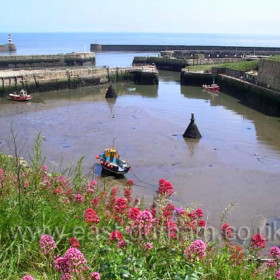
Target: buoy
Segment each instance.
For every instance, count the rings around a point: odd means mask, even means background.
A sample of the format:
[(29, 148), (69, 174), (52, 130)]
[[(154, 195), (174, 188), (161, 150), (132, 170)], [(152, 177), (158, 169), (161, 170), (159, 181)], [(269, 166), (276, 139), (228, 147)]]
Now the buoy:
[(101, 157), (98, 155), (97, 154), (96, 159), (99, 159)]
[(197, 126), (196, 127), (194, 116), (194, 112), (193, 114), (192, 112), (191, 117), (190, 123), (183, 135), (184, 139), (185, 138), (200, 139), (202, 137)]

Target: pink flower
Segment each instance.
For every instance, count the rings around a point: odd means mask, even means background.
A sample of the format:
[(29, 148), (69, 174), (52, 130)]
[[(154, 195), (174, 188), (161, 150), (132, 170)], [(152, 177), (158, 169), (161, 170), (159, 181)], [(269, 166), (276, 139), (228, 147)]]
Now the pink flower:
[(96, 180), (93, 180), (91, 181), (87, 184), (85, 188), (88, 193), (94, 193), (95, 189), (96, 188), (94, 188), (97, 184)]
[(173, 185), (169, 182), (165, 181), (164, 179), (160, 179), (159, 182), (159, 186), (157, 191), (160, 195), (168, 197), (172, 195), (174, 191), (173, 189)]
[(42, 165), (41, 169), (44, 171), (48, 170), (47, 169), (47, 166), (46, 165)]
[(39, 242), (40, 244), (41, 250), (44, 255), (48, 255), (57, 247), (55, 242), (51, 236), (49, 235), (43, 235), (40, 240)]
[(76, 203), (83, 203), (84, 198), (83, 197), (80, 193), (78, 193), (74, 195), (74, 199)]
[(197, 217), (198, 216), (199, 217), (203, 217), (203, 210), (199, 208), (196, 210)]
[(98, 272), (94, 272), (90, 274), (91, 278), (90, 280), (101, 280), (101, 277), (99, 273)]
[(265, 263), (267, 267), (276, 267), (277, 266), (277, 262), (276, 264), (275, 260), (267, 260), (269, 261), (265, 261), (267, 262)]
[(69, 280), (73, 279), (73, 277), (70, 273), (66, 273), (60, 276), (62, 277), (59, 279), (64, 280)]
[(55, 259), (55, 264), (54, 262), (55, 270), (62, 273), (69, 273), (70, 271), (70, 263), (69, 259), (68, 259), (64, 257), (59, 257)]
[(175, 215), (180, 216), (183, 214), (184, 210), (181, 208), (176, 208), (174, 209)]
[(149, 242), (148, 241), (145, 245), (145, 248), (148, 250), (152, 250), (153, 248), (153, 244)]
[(126, 247), (127, 243), (123, 240), (120, 240), (117, 245), (120, 249), (121, 248)]
[(140, 213), (134, 221), (132, 225), (132, 228), (138, 230), (139, 230), (138, 234), (142, 234), (147, 235), (151, 232), (153, 224), (155, 220), (153, 217), (152, 213), (147, 209), (141, 212)]
[(276, 259), (280, 259), (280, 250), (278, 246), (274, 246), (270, 248), (270, 253), (272, 257)]
[(76, 248), (80, 248), (80, 244), (78, 239), (74, 237), (71, 237), (69, 240), (70, 246)]
[(186, 257), (189, 259), (193, 258), (191, 257), (195, 257), (204, 258), (206, 255), (206, 250), (207, 246), (204, 241), (200, 240), (196, 240), (191, 243), (191, 244), (185, 251)]
[(115, 210), (117, 213), (124, 214), (127, 207), (127, 200), (124, 198), (118, 198), (116, 201), (115, 206)]
[(130, 180), (127, 180), (126, 184), (129, 186), (131, 186), (135, 183), (134, 182), (132, 179), (128, 179)]
[(134, 208), (130, 208), (128, 212), (127, 217), (132, 220), (135, 220), (140, 213), (141, 212), (139, 208), (133, 207)]
[(86, 210), (84, 214), (84, 220), (85, 222), (90, 224), (95, 223), (99, 223), (100, 221), (99, 217), (98, 216), (95, 211), (91, 208), (90, 208), (86, 209)]
[(120, 231), (116, 230), (114, 231), (110, 234), (110, 240), (115, 241), (123, 240), (123, 237)]
[(29, 275), (27, 275), (23, 277), (22, 280), (35, 280), (35, 278)]
[(253, 247), (260, 248), (264, 248), (266, 243), (266, 242), (264, 238), (261, 234), (255, 234), (252, 238), (251, 242), (251, 246)]
[(199, 222), (198, 220), (198, 226), (201, 227), (205, 227), (206, 226), (206, 222), (204, 220), (200, 220)]
[(86, 267), (87, 262), (82, 253), (76, 248), (69, 248), (66, 252), (64, 256), (70, 263), (70, 274), (71, 272), (75, 272), (75, 273), (83, 271), (87, 269), (87, 265)]
[(222, 228), (222, 235), (224, 238), (225, 239), (231, 238), (233, 237), (232, 230), (232, 229), (229, 224), (228, 225), (227, 223), (223, 225)]
[(277, 279), (280, 279), (280, 268), (276, 273), (275, 275)]

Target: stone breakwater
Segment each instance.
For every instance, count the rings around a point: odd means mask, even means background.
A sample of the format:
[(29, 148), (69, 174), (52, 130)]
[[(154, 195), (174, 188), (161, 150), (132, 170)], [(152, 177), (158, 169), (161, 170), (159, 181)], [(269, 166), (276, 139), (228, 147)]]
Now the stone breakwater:
[[(280, 93), (267, 88), (262, 87), (255, 84), (249, 83), (240, 79), (222, 74), (217, 74), (215, 77), (216, 82), (218, 83), (222, 91), (233, 96), (238, 98), (243, 103), (248, 106), (253, 108), (267, 115), (279, 117), (280, 115)], [(203, 84), (211, 84), (213, 79), (213, 74), (203, 73), (188, 72), (186, 69), (182, 69), (181, 74), (181, 85), (195, 85), (200, 86)]]
[(65, 54), (43, 55), (31, 55), (9, 56), (0, 56), (0, 69), (4, 69), (17, 68), (23, 69), (28, 68), (28, 69), (33, 68), (59, 67), (68, 66), (81, 66), (85, 65), (91, 66), (95, 66), (95, 53), (91, 52), (87, 52), (83, 53), (71, 53)]
[(16, 45), (14, 44), (3, 44), (5, 45), (0, 45), (0, 52), (12, 52), (16, 51)]
[(90, 50), (94, 52), (97, 51), (142, 51), (157, 52), (169, 50), (178, 50), (187, 51), (191, 54), (199, 53), (203, 53), (206, 55), (214, 55), (219, 54), (220, 56), (224, 56), (229, 55), (227, 56), (254, 55), (271, 55), (280, 54), (280, 48), (270, 47), (258, 47), (224, 46), (201, 46), (179, 45), (110, 45), (94, 44), (90, 44)]
[(134, 82), (138, 84), (158, 84), (158, 72), (155, 68), (147, 67), (112, 68), (91, 68), (82, 67), (78, 68), (68, 68), (64, 69), (60, 68), (50, 69), (22, 70), (4, 70), (0, 71), (0, 93), (7, 94), (25, 88), (29, 93), (56, 90), (67, 88), (74, 88), (82, 86), (86, 86), (102, 84), (111, 82), (128, 81)]

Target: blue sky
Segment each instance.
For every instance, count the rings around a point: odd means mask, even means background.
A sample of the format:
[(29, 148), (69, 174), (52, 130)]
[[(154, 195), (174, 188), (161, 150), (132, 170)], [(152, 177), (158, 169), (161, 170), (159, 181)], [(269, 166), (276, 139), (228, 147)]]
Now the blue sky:
[(174, 0), (170, 1), (162, 0), (102, 0), (98, 1), (94, 0), (24, 0), (14, 1), (8, 0), (6, 1), (1, 1), (0, 14), (0, 32), (105, 32), (160, 32), (183, 33), (221, 33), (254, 34), (280, 35), (280, 0), (268, 0), (264, 1), (256, 0), (236, 0), (232, 1), (222, 0)]

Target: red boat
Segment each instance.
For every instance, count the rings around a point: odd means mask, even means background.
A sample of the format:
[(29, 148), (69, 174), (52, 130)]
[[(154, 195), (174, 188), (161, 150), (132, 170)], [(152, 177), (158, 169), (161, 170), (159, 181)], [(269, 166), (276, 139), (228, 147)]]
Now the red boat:
[(219, 91), (220, 88), (219, 85), (216, 84), (214, 79), (213, 78), (213, 83), (210, 85), (204, 84), (202, 85), (202, 89), (214, 91)]
[(32, 95), (28, 95), (27, 92), (22, 89), (19, 93), (15, 93), (17, 92), (10, 94), (9, 93), (10, 98), (15, 101), (28, 101), (32, 99)]

